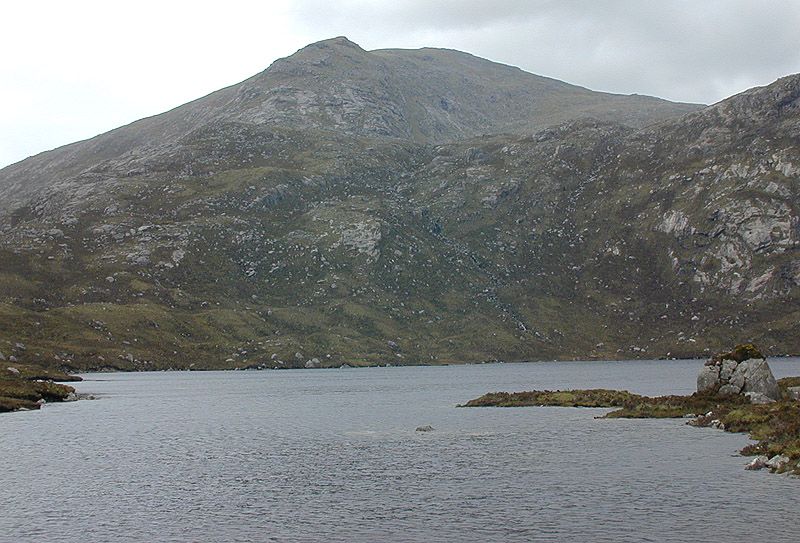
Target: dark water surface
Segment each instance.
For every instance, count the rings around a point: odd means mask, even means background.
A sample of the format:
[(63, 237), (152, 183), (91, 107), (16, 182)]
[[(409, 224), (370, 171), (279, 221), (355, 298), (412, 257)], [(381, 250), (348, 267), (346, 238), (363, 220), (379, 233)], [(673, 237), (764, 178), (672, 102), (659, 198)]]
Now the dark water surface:
[[(644, 394), (691, 393), (699, 362), (577, 362), (439, 367), (244, 372), (92, 374), (77, 389), (101, 396), (99, 400), (46, 406), (42, 411), (0, 415), (0, 542), (88, 542), (384, 541), (587, 541), (729, 542), (749, 540), (798, 542), (800, 480), (742, 469), (747, 460), (735, 452), (747, 443), (745, 436), (686, 426), (682, 420), (594, 420), (607, 410), (561, 408), (457, 409), (453, 406), (489, 391), (594, 387), (621, 388)], [(799, 359), (770, 360), (775, 376), (800, 375)], [(416, 426), (431, 424), (435, 432), (416, 433)]]

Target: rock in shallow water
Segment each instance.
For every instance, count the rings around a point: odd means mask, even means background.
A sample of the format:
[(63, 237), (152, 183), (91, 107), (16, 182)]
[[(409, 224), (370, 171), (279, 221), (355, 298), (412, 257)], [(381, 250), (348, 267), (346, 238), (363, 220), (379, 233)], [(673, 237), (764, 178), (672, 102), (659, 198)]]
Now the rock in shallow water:
[(430, 432), (434, 430), (434, 428), (433, 427), (429, 425), (424, 425), (426, 426), (420, 426), (416, 428), (416, 432)]

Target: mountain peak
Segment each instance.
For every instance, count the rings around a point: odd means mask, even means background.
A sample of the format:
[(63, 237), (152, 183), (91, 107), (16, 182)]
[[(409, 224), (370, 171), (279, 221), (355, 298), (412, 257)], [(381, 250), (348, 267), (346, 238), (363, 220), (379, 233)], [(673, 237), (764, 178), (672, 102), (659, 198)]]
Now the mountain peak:
[(352, 41), (345, 36), (339, 36), (331, 38), (318, 41), (308, 45), (307, 47), (347, 47), (354, 48), (359, 50), (364, 51), (358, 44)]
[(325, 39), (310, 44), (302, 48), (287, 59), (293, 59), (297, 57), (303, 57), (309, 54), (316, 55), (321, 52), (339, 54), (350, 54), (354, 53), (361, 54), (367, 54), (367, 51), (354, 42), (343, 36), (339, 36), (332, 38)]
[(187, 135), (220, 132), (232, 123), (266, 130), (320, 130), (335, 134), (372, 138), (396, 138), (415, 143), (444, 143), (486, 134), (529, 134), (573, 119), (590, 118), (640, 127), (698, 109), (698, 105), (673, 103), (647, 97), (628, 97), (596, 92), (449, 49), (388, 49), (367, 51), (343, 35), (309, 44), (291, 55), (275, 61), (267, 69), (249, 79), (159, 115), (147, 118), (81, 143), (45, 153), (38, 159), (24, 161), (0, 172), (0, 211), (22, 206), (31, 195), (54, 181), (50, 172), (57, 171), (59, 178), (66, 178), (105, 163), (126, 162), (113, 167), (130, 169), (129, 160), (151, 166), (167, 149), (187, 146)]
[(333, 68), (334, 72), (344, 64), (355, 63), (360, 63), (366, 59), (370, 58), (370, 54), (357, 44), (342, 35), (309, 44), (287, 57), (276, 60), (265, 73), (275, 74), (279, 72), (299, 76), (308, 76), (310, 71), (315, 72), (317, 68)]
[(590, 117), (635, 126), (641, 126), (697, 109), (697, 105), (677, 104), (642, 96), (628, 97), (596, 92), (450, 49), (383, 49), (367, 51), (343, 35), (310, 44), (288, 57), (277, 61), (255, 80), (247, 82), (241, 89), (247, 111), (237, 119), (248, 122), (278, 124), (288, 127), (318, 128), (359, 135), (397, 137), (418, 142), (445, 142), (488, 133), (529, 134), (567, 120)]

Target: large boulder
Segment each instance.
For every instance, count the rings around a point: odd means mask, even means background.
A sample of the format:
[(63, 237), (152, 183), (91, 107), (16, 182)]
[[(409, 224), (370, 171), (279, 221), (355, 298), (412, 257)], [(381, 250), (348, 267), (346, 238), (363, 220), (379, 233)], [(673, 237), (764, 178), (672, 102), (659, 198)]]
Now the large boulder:
[(780, 390), (776, 380), (765, 358), (755, 346), (751, 344), (738, 345), (732, 351), (718, 354), (708, 360), (700, 371), (697, 378), (697, 392), (713, 391), (717, 396), (725, 396), (741, 394), (746, 396), (754, 403), (766, 403), (780, 399)]

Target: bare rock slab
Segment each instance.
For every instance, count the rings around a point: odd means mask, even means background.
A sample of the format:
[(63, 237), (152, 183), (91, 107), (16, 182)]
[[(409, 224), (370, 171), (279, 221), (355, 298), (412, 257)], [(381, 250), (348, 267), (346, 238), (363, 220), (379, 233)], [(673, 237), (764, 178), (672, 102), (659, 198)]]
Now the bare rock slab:
[(718, 354), (708, 360), (700, 371), (697, 378), (697, 392), (716, 391), (717, 396), (746, 395), (752, 403), (767, 403), (779, 400), (781, 396), (778, 384), (766, 360), (757, 348), (751, 344), (738, 345), (732, 351)]

